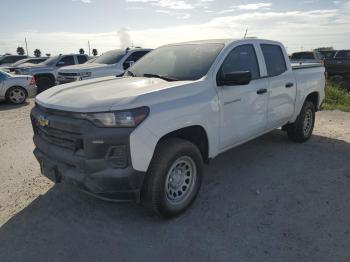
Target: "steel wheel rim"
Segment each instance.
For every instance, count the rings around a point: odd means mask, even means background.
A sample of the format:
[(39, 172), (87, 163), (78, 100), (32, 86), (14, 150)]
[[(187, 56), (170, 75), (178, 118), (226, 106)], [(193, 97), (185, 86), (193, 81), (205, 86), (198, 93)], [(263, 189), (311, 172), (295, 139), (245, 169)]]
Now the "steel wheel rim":
[(11, 90), (9, 95), (10, 101), (17, 104), (22, 103), (25, 99), (25, 95), (24, 91), (18, 88)]
[(187, 156), (182, 156), (175, 161), (169, 169), (166, 177), (165, 188), (165, 195), (168, 202), (173, 205), (179, 205), (188, 199), (192, 192), (197, 179), (197, 168), (195, 163), (193, 159)]
[(311, 109), (307, 110), (305, 115), (303, 127), (303, 131), (305, 136), (308, 136), (310, 131), (312, 127), (313, 119), (313, 115), (311, 110), (309, 110)]

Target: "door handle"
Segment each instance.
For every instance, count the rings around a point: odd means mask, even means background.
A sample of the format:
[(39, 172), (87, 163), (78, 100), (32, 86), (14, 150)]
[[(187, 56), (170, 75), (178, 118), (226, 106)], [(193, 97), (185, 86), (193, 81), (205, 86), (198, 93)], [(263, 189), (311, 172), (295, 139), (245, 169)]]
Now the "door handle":
[(287, 88), (290, 88), (294, 86), (294, 83), (290, 83), (292, 82), (288, 83), (284, 86)]
[(257, 90), (257, 94), (261, 95), (262, 94), (267, 93), (267, 89), (263, 88), (265, 89), (261, 89)]

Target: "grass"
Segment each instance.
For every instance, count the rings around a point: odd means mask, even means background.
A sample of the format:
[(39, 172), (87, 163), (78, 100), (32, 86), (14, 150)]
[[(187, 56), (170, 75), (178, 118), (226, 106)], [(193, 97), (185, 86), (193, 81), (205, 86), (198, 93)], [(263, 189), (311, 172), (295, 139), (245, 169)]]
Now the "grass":
[(327, 84), (327, 86), (325, 90), (325, 101), (323, 105), (323, 109), (328, 110), (339, 110), (347, 112), (350, 112), (350, 92), (347, 91), (343, 88), (341, 84), (336, 81), (330, 80), (329, 80)]

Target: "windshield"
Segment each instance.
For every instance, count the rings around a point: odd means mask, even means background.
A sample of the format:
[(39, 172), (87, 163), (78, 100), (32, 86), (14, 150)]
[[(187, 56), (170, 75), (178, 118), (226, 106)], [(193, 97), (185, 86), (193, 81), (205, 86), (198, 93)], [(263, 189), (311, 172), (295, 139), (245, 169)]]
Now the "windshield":
[(43, 62), (39, 63), (38, 65), (53, 66), (56, 64), (57, 60), (59, 57), (60, 56), (56, 56), (52, 57)]
[(162, 76), (162, 77), (174, 80), (197, 80), (205, 76), (217, 56), (224, 46), (223, 44), (213, 43), (208, 43), (206, 44), (187, 44), (164, 46), (157, 49), (140, 59), (129, 71), (129, 75), (140, 76), (146, 76), (150, 77), (155, 76)]
[(94, 60), (93, 63), (106, 64), (113, 64), (117, 63), (123, 58), (126, 53), (125, 51), (119, 50), (112, 50), (114, 51), (109, 51), (103, 54), (99, 57)]

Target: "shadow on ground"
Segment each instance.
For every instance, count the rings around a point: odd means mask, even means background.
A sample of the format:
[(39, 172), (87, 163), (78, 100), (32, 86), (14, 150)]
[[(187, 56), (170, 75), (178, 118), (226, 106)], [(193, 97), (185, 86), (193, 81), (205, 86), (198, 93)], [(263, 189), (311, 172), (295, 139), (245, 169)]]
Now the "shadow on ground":
[(296, 144), (289, 142), (283, 132), (277, 130), (254, 141), (229, 151), (215, 159), (205, 170), (205, 177), (200, 194), (193, 206), (183, 215), (171, 221), (161, 220), (140, 207), (130, 204), (114, 204), (100, 201), (63, 185), (56, 185), (44, 195), (39, 197), (0, 228), (0, 261), (3, 261), (192, 261), (349, 261), (350, 255), (350, 165), (350, 143), (318, 136), (314, 136), (307, 144)]
[(25, 102), (21, 104), (15, 105), (17, 104), (12, 104), (5, 102), (0, 102), (0, 112), (3, 111), (12, 110), (27, 106), (30, 104), (27, 100), (26, 102)]

